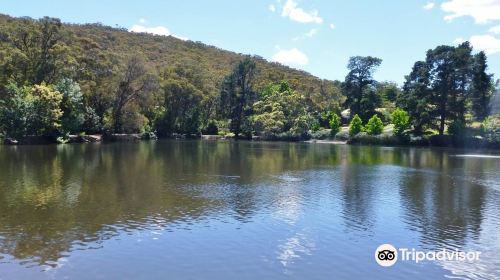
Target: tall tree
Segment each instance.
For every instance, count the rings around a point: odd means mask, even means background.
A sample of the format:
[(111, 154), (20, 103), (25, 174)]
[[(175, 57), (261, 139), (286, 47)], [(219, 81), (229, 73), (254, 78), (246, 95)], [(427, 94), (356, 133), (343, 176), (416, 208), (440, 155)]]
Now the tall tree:
[(3, 68), (10, 69), (9, 73), (18, 84), (22, 84), (26, 82), (30, 84), (39, 84), (43, 82), (52, 83), (56, 81), (60, 73), (65, 68), (63, 56), (66, 50), (60, 33), (61, 25), (61, 21), (56, 18), (45, 17), (37, 21), (30, 19), (23, 19), (24, 23), (17, 26), (14, 30), (7, 32), (7, 41), (14, 49), (12, 56), (8, 61), (14, 65)]
[(119, 133), (123, 131), (122, 115), (124, 107), (131, 102), (139, 98), (148, 94), (156, 89), (156, 81), (154, 76), (149, 73), (144, 61), (140, 58), (134, 55), (128, 62), (125, 71), (117, 89), (115, 98), (113, 103), (112, 114), (113, 127), (114, 131)]
[(343, 93), (347, 98), (345, 103), (349, 107), (351, 116), (358, 114), (365, 121), (375, 113), (375, 110), (380, 103), (381, 99), (377, 96), (375, 87), (376, 83), (372, 76), (377, 67), (382, 63), (382, 60), (378, 58), (369, 56), (365, 57), (360, 56), (350, 57), (348, 65), (349, 72), (346, 77), (342, 87)]
[(433, 108), (431, 102), (432, 94), (431, 96), (432, 91), (430, 87), (430, 74), (426, 62), (422, 61), (418, 61), (414, 65), (411, 73), (406, 76), (406, 80), (403, 87), (403, 92), (398, 99), (397, 104), (409, 113), (411, 122), (417, 135), (422, 133), (424, 127), (431, 124), (433, 117)]
[(471, 90), (472, 108), (476, 118), (481, 121), (485, 119), (489, 114), (490, 104), (490, 100), (493, 94), (494, 88), (493, 75), (486, 73), (487, 67), (487, 58), (485, 53), (481, 51), (474, 56), (473, 64), (472, 69), (472, 86)]
[(426, 62), (429, 68), (430, 74), (432, 91), (433, 95), (432, 101), (437, 108), (436, 112), (439, 119), (438, 130), (440, 135), (444, 134), (445, 126), (447, 120), (452, 119), (456, 121), (464, 122), (465, 110), (465, 104), (468, 96), (470, 85), (470, 61), (472, 48), (468, 41), (456, 47), (450, 46), (439, 46), (436, 48), (428, 51)]
[(161, 137), (172, 133), (191, 134), (195, 134), (199, 132), (200, 124), (200, 105), (202, 97), (201, 91), (199, 90), (186, 79), (179, 80), (175, 79), (168, 79), (162, 83), (161, 88), (164, 95), (164, 112), (157, 124), (157, 131)]
[(220, 111), (222, 116), (231, 120), (230, 123), (230, 129), (235, 135), (238, 138), (242, 133), (247, 134), (251, 134), (251, 126), (249, 118), (252, 112), (251, 106), (255, 98), (255, 94), (253, 90), (253, 83), (256, 72), (256, 63), (249, 58), (245, 58), (235, 67), (232, 73), (225, 78), (220, 95)]

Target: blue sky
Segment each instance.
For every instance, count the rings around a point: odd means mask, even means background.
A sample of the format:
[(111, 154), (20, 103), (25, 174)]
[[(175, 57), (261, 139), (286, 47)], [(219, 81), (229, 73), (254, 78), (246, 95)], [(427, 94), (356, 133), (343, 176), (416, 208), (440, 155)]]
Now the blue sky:
[(100, 22), (107, 25), (124, 27), (131, 30), (173, 35), (185, 39), (199, 41), (225, 49), (241, 53), (258, 55), (270, 60), (274, 60), (311, 73), (322, 78), (343, 80), (347, 72), (346, 65), (349, 57), (356, 55), (370, 55), (382, 58), (384, 62), (374, 76), (378, 79), (394, 81), (401, 83), (415, 61), (424, 58), (426, 50), (441, 44), (455, 44), (463, 40), (470, 40), (476, 49), (485, 50), (489, 56), (489, 71), (500, 79), (500, 0), (391, 0), (327, 0), (220, 0), (204, 1), (200, 0), (166, 1), (87, 0), (83, 1), (48, 0), (42, 1), (30, 0), (18, 1), (0, 0), (0, 13), (38, 18), (46, 15), (60, 18), (65, 22), (79, 23)]

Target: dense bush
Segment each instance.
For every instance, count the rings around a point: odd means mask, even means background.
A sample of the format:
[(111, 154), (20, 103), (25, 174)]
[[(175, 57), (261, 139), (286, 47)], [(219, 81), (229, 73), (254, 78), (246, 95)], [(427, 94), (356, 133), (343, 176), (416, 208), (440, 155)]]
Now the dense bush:
[(361, 118), (356, 114), (351, 121), (349, 127), (349, 133), (352, 137), (353, 136), (359, 133), (363, 130), (363, 126)]
[(483, 125), (484, 135), (487, 140), (492, 143), (500, 143), (500, 115), (496, 115), (488, 117), (484, 120)]
[(349, 132), (350, 131), (342, 131), (338, 132), (335, 136), (335, 140), (341, 141), (345, 141), (349, 140), (350, 137)]
[(254, 133), (266, 139), (273, 139), (280, 135), (288, 135), (285, 137), (298, 138), (309, 138), (308, 131), (313, 129), (314, 119), (307, 109), (304, 105), (304, 99), (302, 95), (293, 90), (285, 83), (270, 85), (264, 92), (260, 100), (253, 104), (254, 113), (251, 118)]
[(448, 133), (456, 138), (458, 137), (462, 137), (466, 136), (466, 127), (465, 122), (459, 119), (456, 119), (452, 121), (448, 128)]
[(51, 87), (43, 85), (36, 85), (32, 87), (17, 87), (16, 85), (10, 84), (7, 88), (9, 98), (0, 101), (0, 118), (2, 127), (7, 137), (17, 137), (29, 135), (33, 136), (56, 135), (58, 130), (61, 126), (60, 119), (63, 114), (60, 105), (63, 98), (62, 94)]
[(381, 120), (377, 115), (373, 115), (369, 120), (366, 126), (365, 127), (366, 132), (370, 135), (378, 135), (382, 133), (384, 128), (383, 122)]
[(341, 120), (339, 116), (337, 114), (333, 113), (330, 117), (329, 124), (331, 131), (331, 135), (334, 136), (340, 131), (341, 125)]
[(392, 123), (394, 126), (394, 134), (398, 136), (399, 136), (403, 135), (404, 131), (408, 129), (410, 126), (410, 120), (409, 116), (407, 112), (401, 109), (397, 108), (392, 114)]
[(203, 130), (203, 134), (208, 135), (218, 135), (218, 129), (217, 122), (214, 120), (209, 120), (208, 124), (207, 125)]
[(330, 138), (332, 136), (331, 131), (330, 129), (322, 129), (315, 132), (312, 132), (311, 137), (314, 139), (324, 140)]

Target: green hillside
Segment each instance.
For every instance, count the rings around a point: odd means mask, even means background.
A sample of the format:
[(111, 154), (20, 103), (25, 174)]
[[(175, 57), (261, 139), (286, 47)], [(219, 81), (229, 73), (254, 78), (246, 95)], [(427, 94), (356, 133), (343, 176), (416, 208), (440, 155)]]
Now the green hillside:
[[(198, 106), (199, 128), (189, 128), (189, 132), (195, 132), (207, 126), (209, 120), (219, 120), (223, 119), (218, 113), (218, 99), (225, 80), (242, 60), (249, 58), (255, 65), (252, 81), (252, 91), (257, 94), (265, 90), (271, 84), (286, 81), (290, 87), (304, 98), (303, 104), (310, 113), (318, 115), (323, 111), (337, 110), (342, 102), (340, 83), (317, 78), (311, 74), (268, 61), (258, 56), (248, 56), (224, 50), (198, 42), (185, 41), (172, 37), (133, 33), (121, 28), (114, 28), (97, 24), (61, 24), (58, 19), (48, 18), (37, 20), (29, 18), (16, 18), (0, 14), (0, 97), (5, 100), (16, 91), (21, 91), (21, 87), (41, 84), (54, 88), (64, 80), (80, 88), (83, 106), (92, 111), (94, 124), (88, 118), (80, 130), (90, 132), (101, 132), (106, 129), (112, 132), (139, 132), (146, 126), (153, 127), (157, 117), (169, 110), (167, 97), (174, 100), (176, 96), (189, 94), (191, 99), (176, 101), (190, 103), (185, 106)], [(152, 88), (139, 93), (132, 100), (120, 105), (120, 85), (126, 76), (128, 67), (131, 61), (139, 61), (140, 71), (144, 71), (130, 87), (146, 78), (154, 82)], [(113, 112), (117, 105), (125, 107), (119, 111), (130, 123), (113, 131)], [(178, 118), (183, 116), (173, 116), (174, 119), (165, 133), (187, 132), (185, 128), (179, 128)], [(63, 114), (67, 115), (67, 111), (62, 108)], [(33, 135), (41, 132), (31, 131)]]

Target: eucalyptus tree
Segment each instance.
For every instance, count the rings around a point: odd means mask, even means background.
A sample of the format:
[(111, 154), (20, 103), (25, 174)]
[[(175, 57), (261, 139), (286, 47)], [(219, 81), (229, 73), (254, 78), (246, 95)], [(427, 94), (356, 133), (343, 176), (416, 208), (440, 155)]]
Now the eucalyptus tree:
[(249, 118), (252, 113), (252, 105), (255, 99), (256, 95), (253, 89), (253, 84), (256, 73), (256, 63), (248, 57), (238, 63), (238, 64), (233, 70), (231, 74), (225, 77), (219, 98), (219, 107), (221, 116), (230, 120), (230, 131), (234, 133), (237, 139), (242, 134), (249, 136), (251, 132), (251, 124)]

